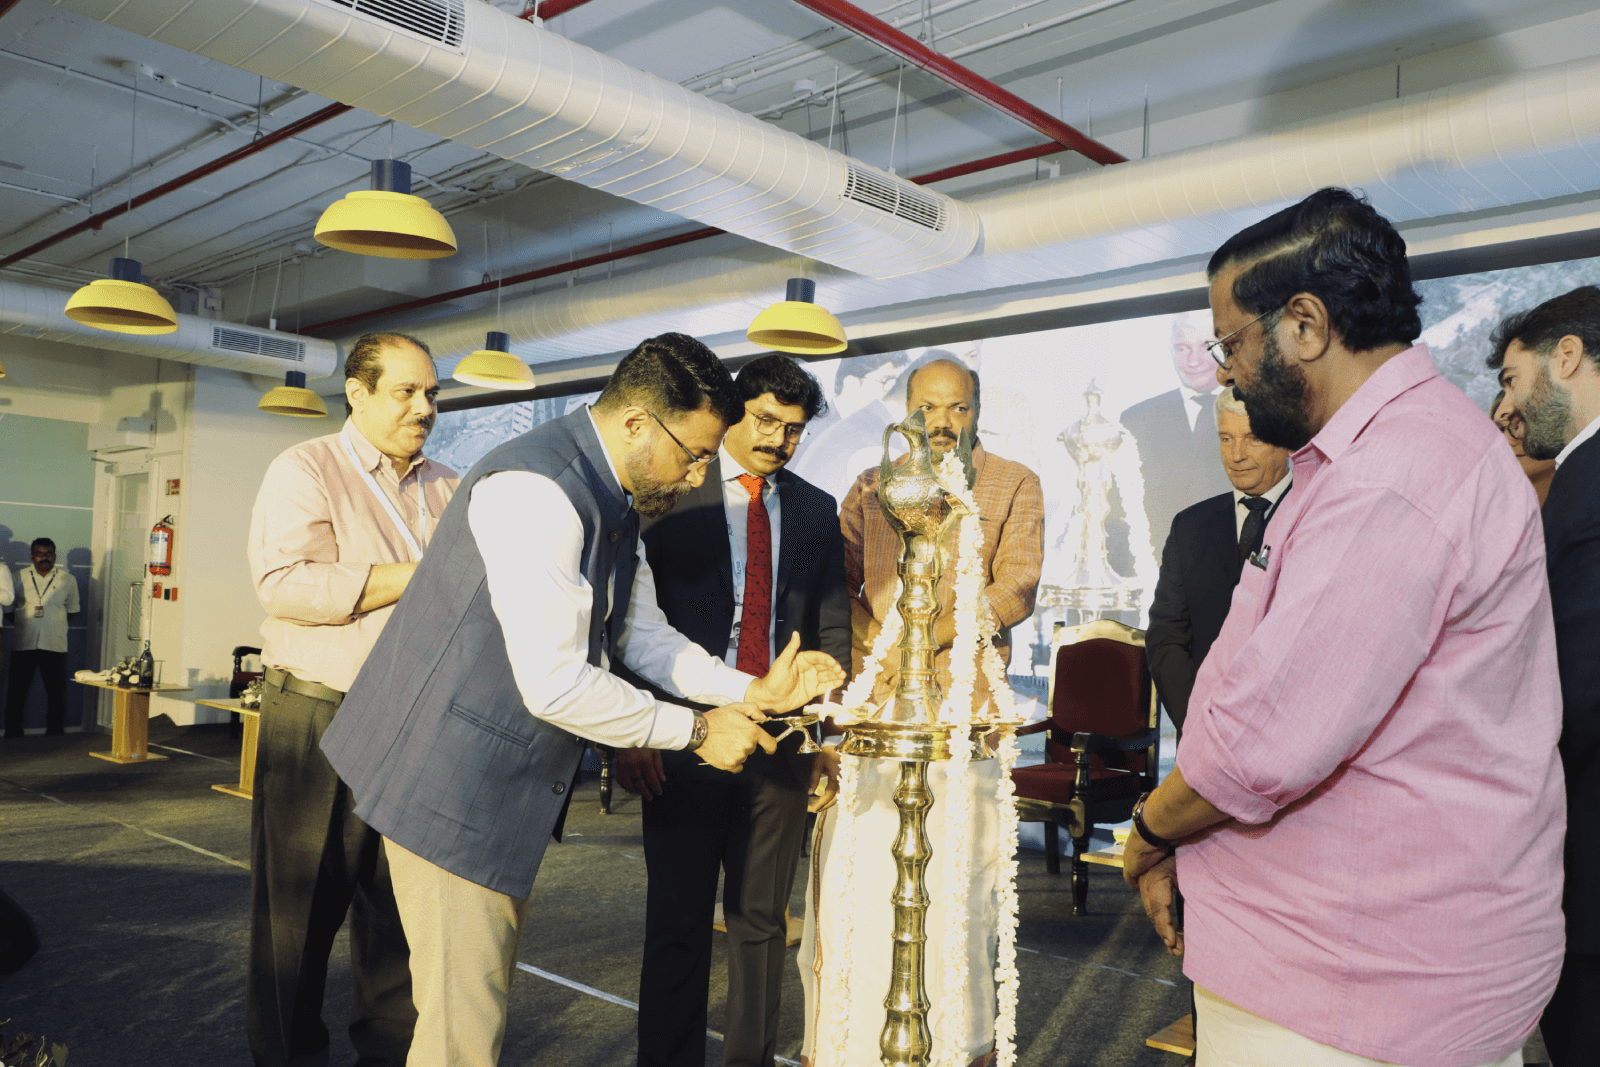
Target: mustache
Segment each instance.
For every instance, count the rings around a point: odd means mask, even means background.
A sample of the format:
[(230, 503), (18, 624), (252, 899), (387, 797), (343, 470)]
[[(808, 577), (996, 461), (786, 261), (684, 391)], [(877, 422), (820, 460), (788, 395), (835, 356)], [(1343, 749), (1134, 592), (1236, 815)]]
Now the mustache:
[(778, 459), (785, 460), (789, 458), (790, 453), (781, 448), (763, 445), (752, 446), (751, 452), (771, 455)]

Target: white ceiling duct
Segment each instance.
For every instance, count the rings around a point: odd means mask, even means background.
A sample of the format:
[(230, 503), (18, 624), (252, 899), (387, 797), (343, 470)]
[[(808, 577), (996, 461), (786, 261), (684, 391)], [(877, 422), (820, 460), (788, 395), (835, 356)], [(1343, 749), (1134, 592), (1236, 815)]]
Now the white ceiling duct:
[(63, 291), (0, 280), (0, 333), (15, 334), (174, 361), (205, 365), (280, 378), (288, 371), (302, 371), (309, 380), (329, 376), (342, 359), (336, 343), (288, 333), (233, 324), (179, 313), (177, 330), (161, 335), (132, 335), (101, 330), (69, 319), (64, 311), (68, 294)]
[[(1600, 191), (1600, 60), (1589, 59), (1394, 100), (1271, 132), (1050, 181), (971, 201), (984, 229), (981, 253), (959, 263), (888, 283), (823, 269), (817, 272), (823, 303), (837, 314), (1070, 279), (1208, 254), (1238, 230), (1324, 186), (1342, 185), (1363, 191), (1386, 217), (1405, 223)], [(468, 312), (407, 327), (425, 337), (445, 366), (477, 344), (485, 328), (505, 328), (521, 355), (547, 360), (626, 349), (643, 337), (672, 328), (708, 335), (733, 331), (773, 299), (786, 259), (771, 248), (746, 248), (504, 301), (501, 327), (491, 313)]]
[(1100, 170), (1061, 181), (1035, 184), (972, 203), (983, 221), (983, 255), (992, 260), (1015, 258), (1019, 269), (1044, 279), (1095, 273), (1210, 252), (1239, 229), (1323, 187), (1334, 185), (1362, 190), (1381, 214), (1400, 223), (1513, 206), (1600, 189), (1600, 60), (1586, 59), (1391, 100), (1262, 134)]
[(569, 180), (871, 277), (895, 277), (958, 261), (971, 253), (978, 236), (977, 218), (962, 203), (872, 167), (580, 45), (482, 2), (438, 0), (54, 0), (59, 6)]

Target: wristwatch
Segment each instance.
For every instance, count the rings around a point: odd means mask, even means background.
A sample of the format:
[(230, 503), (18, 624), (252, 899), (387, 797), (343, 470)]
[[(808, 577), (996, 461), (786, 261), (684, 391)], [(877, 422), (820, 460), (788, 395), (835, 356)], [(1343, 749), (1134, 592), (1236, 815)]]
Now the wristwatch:
[(1143, 817), (1143, 808), (1150, 794), (1146, 792), (1138, 798), (1132, 812), (1132, 821), (1136, 831), (1142, 839), (1152, 847), (1172, 852), (1178, 847), (1176, 842), (1158, 836), (1149, 829)]
[(686, 751), (695, 751), (702, 745), (708, 736), (709, 724), (705, 716), (699, 712), (693, 712), (694, 720), (690, 739), (686, 747)]

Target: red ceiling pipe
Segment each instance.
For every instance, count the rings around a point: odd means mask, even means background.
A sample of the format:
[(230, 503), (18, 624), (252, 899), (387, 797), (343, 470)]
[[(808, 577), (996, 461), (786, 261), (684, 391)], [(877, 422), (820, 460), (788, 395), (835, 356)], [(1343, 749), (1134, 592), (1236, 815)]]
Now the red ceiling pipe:
[(301, 333), (313, 333), (346, 325), (381, 315), (402, 312), (488, 291), (573, 271), (712, 237), (727, 232), (718, 228), (705, 228), (510, 276), (493, 282), (483, 283), (314, 324), (302, 329)]
[(91, 229), (98, 230), (108, 221), (223, 169), (351, 110), (347, 104), (332, 104), (285, 127), (161, 185), (59, 232), (0, 260), (0, 269), (15, 263), (71, 237)]
[(1067, 151), (1066, 147), (1056, 142), (1051, 142), (945, 168), (907, 179), (915, 184), (923, 185), (990, 170), (1013, 163), (1021, 162)]
[[(382, 315), (403, 312), (497, 289), (698, 241), (725, 233), (723, 229), (711, 227), (697, 230), (510, 276), (494, 282), (480, 284), (382, 307), (303, 327), (302, 333), (314, 333), (347, 325)], [(1051, 143), (1018, 150), (955, 166), (908, 179), (916, 184), (926, 184), (1065, 151), (1064, 145)]]
[(530, 20), (536, 16), (542, 20), (556, 17), (584, 4), (590, 0), (541, 0), (537, 5), (531, 6), (518, 17), (524, 19)]
[(845, 0), (795, 0), (799, 4), (880, 45), (890, 52), (951, 85), (980, 99), (1062, 145), (1072, 149), (1101, 164), (1126, 163), (1125, 157), (966, 67), (938, 53), (910, 36)]

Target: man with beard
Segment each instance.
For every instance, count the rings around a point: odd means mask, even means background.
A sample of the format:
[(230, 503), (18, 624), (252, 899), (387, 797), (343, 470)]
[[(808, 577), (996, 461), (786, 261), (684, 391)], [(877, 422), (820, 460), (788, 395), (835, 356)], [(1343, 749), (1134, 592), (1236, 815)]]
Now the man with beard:
[(1600, 1032), (1595, 1006), (1600, 1003), (1600, 652), (1600, 426), (1600, 289), (1586, 285), (1505, 320), (1495, 334), (1489, 366), (1497, 368), (1527, 457), (1557, 464), (1542, 512), (1564, 720), (1559, 745), (1567, 786), (1568, 835), (1565, 846), (1566, 955), (1557, 988), (1539, 1024), (1553, 1067), (1591, 1062)]
[(424, 458), (421, 451), (436, 417), (437, 383), (431, 358), (422, 341), (384, 332), (358, 338), (344, 363), (347, 422), (340, 432), (298, 444), (272, 461), (255, 502), (247, 550), (252, 577), (268, 618), (261, 628), (265, 681), (252, 802), (251, 927), (246, 1002), (248, 1040), (257, 1065), (327, 1064), (330, 1040), (321, 1013), (330, 949), (348, 910), (351, 916), (351, 966), (355, 997), (349, 1034), (363, 1064), (398, 1066), (405, 1063), (415, 1021), (407, 947), (379, 836), (354, 813), (350, 792), (316, 747), (411, 579), (458, 481), (454, 471)]
[[(30, 544), (31, 567), (23, 570), (16, 579), (23, 595), (14, 615), (15, 633), (4, 716), (6, 738), (21, 738), (24, 734), (25, 703), (36, 668), (41, 677), (47, 698), (46, 735), (62, 735), (65, 730), (68, 635), (68, 616), (80, 611), (79, 588), (73, 575), (56, 566), (57, 552), (54, 540), (42, 536)], [(9, 604), (15, 597), (8, 587), (5, 602)]]
[[(1124, 864), (1159, 932), (1197, 987), (1198, 1062), (1240, 1065), (1400, 1063), (1431, 1067), (1514, 1066), (1556, 982), (1561, 953), (1560, 870), (1564, 814), (1556, 745), (1561, 713), (1542, 539), (1534, 495), (1496, 430), (1413, 341), (1421, 329), (1403, 238), (1364, 201), (1341, 189), (1325, 189), (1235, 235), (1212, 257), (1207, 272), (1224, 378), (1238, 387), (1258, 438), (1293, 450), (1295, 487), (1245, 568), (1224, 627), (1196, 679), (1175, 771), (1136, 805)], [(1168, 903), (1176, 881), (1187, 902), (1184, 934), (1173, 931)]]
[[(411, 587), (323, 739), (323, 750), (357, 797), (357, 813), (382, 835), (411, 954), (417, 1025), (410, 1067), (495, 1063), (504, 1034), (508, 993), (528, 899), (549, 835), (558, 835), (585, 739), (622, 747), (688, 749), (715, 767), (736, 772), (755, 747), (774, 752), (774, 739), (756, 725), (765, 709), (790, 710), (840, 682), (844, 674), (827, 654), (786, 647), (761, 679), (728, 667), (668, 625), (656, 603), (653, 574), (638, 552), (639, 516), (660, 516), (703, 478), (728, 426), (744, 413), (730, 375), (708, 348), (683, 334), (646, 339), (620, 363), (595, 405), (552, 420), (494, 449), (473, 468), (441, 521)], [(672, 695), (718, 706), (704, 714), (640, 691), (608, 671), (619, 662)]]
[[(984, 588), (979, 610), (985, 627), (978, 639), (992, 641), (1005, 661), (1009, 657), (1009, 629), (1032, 614), (1043, 556), (1043, 505), (1040, 478), (1023, 465), (986, 451), (977, 438), (981, 399), (979, 375), (956, 361), (940, 357), (915, 368), (907, 380), (907, 410), (922, 410), (935, 463), (954, 448), (963, 429), (973, 438), (974, 498), (981, 515)], [(942, 968), (929, 968), (930, 997), (937, 1003), (952, 995), (968, 1001), (968, 1032), (952, 1034), (962, 1065), (992, 1052), (994, 1019), (993, 952), (995, 921), (997, 760), (973, 761), (969, 773), (972, 819), (964, 844), (944, 839), (942, 821), (931, 817), (928, 828), (933, 854), (964, 847), (971, 859), (968, 885), (947, 891), (969, 910), (967, 944), (952, 943), (943, 930), (939, 902), (929, 917), (929, 960), (964, 951), (968, 958), (968, 989), (941, 991)], [(818, 819), (800, 958), (802, 983), (807, 999), (805, 1057), (817, 1064), (819, 1048), (830, 1048), (829, 1023), (819, 998), (819, 976), (849, 967), (848, 986), (860, 1004), (878, 1005), (890, 982), (891, 952), (889, 939), (875, 936), (843, 946), (831, 918), (846, 887), (838, 864), (830, 865), (836, 824), (825, 811)], [(839, 516), (844, 539), (846, 585), (851, 598), (853, 673), (861, 673), (883, 623), (894, 613), (902, 539), (890, 524), (877, 498), (880, 470), (876, 463), (856, 478)], [(893, 798), (898, 779), (894, 762), (862, 759), (852, 831), (858, 840), (849, 896), (860, 908), (853, 918), (855, 931), (885, 929), (893, 922), (889, 902), (896, 875), (890, 846), (900, 821)], [(952, 689), (950, 651), (955, 639), (955, 582), (947, 569), (934, 629), (938, 681), (946, 694)], [(858, 1007), (848, 1036), (844, 1062), (852, 1065), (878, 1062), (878, 1027), (859, 1023), (872, 1013)], [(892, 695), (899, 671), (889, 668), (877, 679), (871, 700), (882, 701)], [(945, 763), (928, 768), (932, 795), (949, 800)], [(937, 865), (928, 870), (929, 893), (936, 902), (946, 898)], [(986, 706), (989, 687), (981, 670), (974, 686), (974, 707)], [(945, 1034), (939, 1007), (928, 1019), (934, 1033)]]
[[(728, 990), (723, 1060), (730, 1067), (769, 1067), (774, 1062), (787, 931), (786, 910), (798, 865), (809, 797), (824, 773), (836, 781), (836, 755), (798, 756), (796, 735), (775, 754), (753, 753), (738, 776), (703, 765), (689, 752), (631, 749), (618, 754), (618, 780), (627, 790), (644, 793), (643, 838), (649, 885), (640, 990), (638, 1062), (644, 1067), (700, 1067), (704, 1064), (714, 908), (719, 873), (725, 871), (723, 898), (728, 938)], [(850, 657), (850, 613), (836, 500), (786, 469), (809, 423), (826, 407), (818, 381), (786, 355), (770, 354), (746, 364), (736, 379), (745, 417), (730, 427), (704, 478), (669, 515), (645, 524), (641, 537), (656, 584), (656, 599), (670, 624), (730, 666), (758, 676), (797, 633), (804, 649), (820, 649), (843, 663)]]

